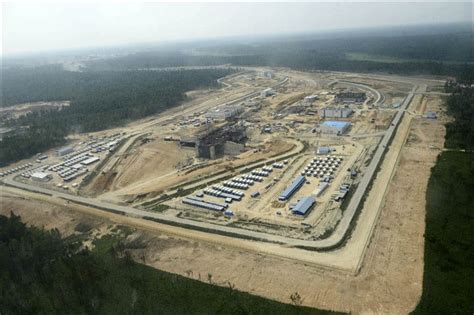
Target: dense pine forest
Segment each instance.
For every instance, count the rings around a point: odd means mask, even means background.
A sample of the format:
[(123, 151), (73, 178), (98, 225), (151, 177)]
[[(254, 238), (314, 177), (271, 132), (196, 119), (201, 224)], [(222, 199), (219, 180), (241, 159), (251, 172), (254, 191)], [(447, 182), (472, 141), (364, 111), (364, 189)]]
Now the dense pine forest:
[(161, 112), (185, 101), (185, 92), (195, 89), (218, 87), (217, 79), (231, 73), (232, 70), (222, 69), (185, 70), (167, 71), (134, 71), (120, 72), (112, 71), (90, 72), (75, 72), (65, 71), (58, 65), (31, 68), (16, 68), (6, 69), (3, 73), (2, 88), (3, 94), (1, 105), (5, 106), (28, 102), (41, 101), (71, 100), (71, 105), (61, 109), (33, 112), (18, 119), (4, 122), (6, 126), (14, 127), (29, 126), (23, 132), (7, 137), (1, 142), (0, 165), (29, 156), (41, 151), (63, 143), (66, 135), (72, 132), (84, 132), (101, 130), (122, 125), (127, 122)]
[(358, 34), (336, 34), (322, 38), (315, 35), (298, 36), (244, 41), (237, 40), (225, 43), (203, 43), (192, 48), (180, 48), (175, 51), (161, 50), (134, 53), (124, 56), (87, 62), (87, 69), (93, 71), (117, 69), (123, 70), (185, 66), (231, 64), (237, 66), (268, 66), (287, 67), (304, 70), (316, 70), (362, 72), (380, 72), (398, 74), (458, 75), (467, 67), (473, 70), (472, 30), (457, 28), (446, 34), (403, 35), (399, 34), (395, 36), (381, 32), (373, 36), (362, 36)]
[(472, 314), (474, 310), (474, 300), (472, 294), (474, 288), (474, 222), (474, 159), (474, 89), (469, 87), (473, 82), (473, 73), (465, 73), (465, 75), (452, 82), (446, 83), (446, 90), (452, 93), (446, 101), (447, 111), (454, 117), (454, 121), (448, 124), (445, 145), (449, 151), (442, 152), (438, 158), (430, 177), (426, 197), (427, 202), (426, 219), (423, 290), (421, 301), (416, 309), (414, 314)]
[(328, 312), (272, 301), (235, 290), (232, 286), (220, 287), (157, 270), (134, 262), (127, 253), (126, 246), (119, 237), (109, 238), (103, 237), (93, 242), (96, 246), (93, 250), (81, 249), (76, 237), (63, 239), (57, 230), (48, 231), (35, 227), (27, 227), (18, 216), (12, 215), (8, 218), (0, 215), (0, 313), (5, 315), (16, 314), (249, 314), (253, 313), (268, 314), (328, 314)]

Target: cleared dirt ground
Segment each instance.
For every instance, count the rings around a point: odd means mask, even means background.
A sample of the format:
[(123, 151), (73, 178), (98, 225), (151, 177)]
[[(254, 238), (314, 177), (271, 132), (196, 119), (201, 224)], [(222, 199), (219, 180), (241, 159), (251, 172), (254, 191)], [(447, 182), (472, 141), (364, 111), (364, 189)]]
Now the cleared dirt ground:
[[(125, 223), (138, 227), (135, 237), (143, 235), (148, 247), (133, 251), (137, 260), (161, 269), (205, 281), (209, 272), (214, 281), (223, 285), (228, 281), (235, 284), (237, 289), (281, 301), (290, 302), (290, 294), (297, 292), (301, 295), (304, 305), (340, 311), (399, 314), (408, 312), (415, 307), (421, 293), (423, 265), (423, 242), (425, 203), (425, 191), (429, 174), (438, 153), (443, 144), (444, 132), (443, 121), (427, 120), (418, 116), (413, 118), (411, 131), (400, 157), (399, 166), (391, 181), (382, 211), (360, 273), (354, 276), (325, 269), (295, 261), (202, 241), (191, 240), (162, 233), (156, 229), (156, 224), (135, 219), (106, 214), (95, 217), (83, 206), (81, 212), (73, 211), (61, 204), (52, 206), (48, 203), (21, 199), (6, 190), (1, 191), (1, 213), (5, 214), (14, 209), (28, 222), (49, 228), (56, 227), (66, 234), (72, 234), (77, 223), (87, 221), (98, 230), (113, 223)], [(427, 110), (436, 110), (440, 100), (432, 98), (427, 102)]]

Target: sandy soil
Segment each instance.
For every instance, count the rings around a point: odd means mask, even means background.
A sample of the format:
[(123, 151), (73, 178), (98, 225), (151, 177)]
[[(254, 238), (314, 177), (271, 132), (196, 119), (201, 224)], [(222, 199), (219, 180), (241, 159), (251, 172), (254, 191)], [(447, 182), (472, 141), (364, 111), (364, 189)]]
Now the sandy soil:
[[(151, 174), (146, 174), (146, 168), (137, 168), (134, 176), (137, 180), (125, 186), (123, 181), (123, 188), (100, 195), (100, 199), (116, 201), (121, 196), (128, 196), (153, 192), (161, 192), (168, 188), (178, 184), (198, 178), (221, 171), (229, 167), (234, 167), (254, 162), (260, 159), (268, 158), (288, 151), (295, 147), (291, 141), (275, 140), (267, 143), (262, 151), (258, 152), (250, 150), (236, 157), (227, 157), (209, 162), (209, 166), (203, 167), (191, 172), (177, 172), (168, 167), (168, 172), (163, 171), (162, 175), (158, 176)], [(164, 165), (173, 166), (184, 156), (182, 149), (174, 150), (169, 150), (170, 158), (163, 162)], [(123, 165), (119, 167), (127, 173), (134, 171), (127, 169), (127, 165)], [(150, 166), (152, 169), (158, 165)], [(190, 149), (189, 154), (194, 151)]]
[(25, 103), (19, 104), (11, 106), (4, 107), (0, 107), (0, 117), (7, 117), (11, 116), (13, 118), (18, 118), (19, 116), (27, 114), (27, 113), (40, 110), (51, 109), (59, 107), (70, 106), (70, 101), (66, 100), (64, 101), (41, 102)]
[[(392, 179), (381, 215), (360, 273), (354, 276), (317, 267), (296, 261), (206, 242), (186, 239), (158, 232), (152, 223), (137, 223), (141, 220), (110, 215), (93, 218), (84, 207), (80, 213), (59, 205), (53, 206), (35, 201), (9, 197), (9, 193), (2, 191), (1, 213), (7, 213), (14, 208), (26, 221), (49, 228), (57, 227), (63, 232), (70, 233), (78, 220), (92, 220), (96, 225), (127, 222), (140, 228), (148, 243), (146, 249), (136, 250), (134, 256), (141, 261), (157, 268), (205, 281), (210, 272), (215, 282), (224, 285), (228, 281), (235, 284), (237, 289), (285, 302), (290, 302), (289, 295), (297, 291), (302, 296), (304, 305), (341, 311), (399, 314), (406, 313), (415, 307), (421, 293), (423, 265), (423, 241), (425, 200), (424, 196), (430, 170), (439, 152), (431, 146), (442, 147), (444, 131), (441, 121), (429, 121), (419, 117), (413, 119), (411, 131), (400, 158), (399, 166)], [(437, 101), (427, 103), (427, 110), (436, 110)]]
[(163, 175), (176, 170), (181, 165), (188, 159), (195, 155), (191, 152), (187, 152), (179, 148), (179, 145), (175, 142), (168, 142), (161, 140), (155, 140), (147, 144), (136, 147), (128, 154), (123, 158), (116, 170), (118, 174), (111, 188), (112, 190), (124, 187), (141, 180), (147, 180), (151, 178)]
[[(330, 253), (315, 253), (265, 244), (229, 238), (176, 228), (134, 218), (119, 216), (81, 206), (68, 204), (56, 198), (38, 200), (28, 193), (16, 194), (10, 189), (0, 188), (0, 214), (7, 214), (12, 210), (20, 214), (26, 222), (48, 228), (57, 228), (66, 235), (76, 233), (75, 228), (79, 222), (86, 222), (103, 233), (110, 224), (126, 224), (138, 228), (135, 237), (143, 236), (147, 243), (146, 248), (134, 251), (136, 259), (157, 268), (206, 281), (208, 272), (212, 274), (215, 283), (225, 285), (230, 281), (240, 290), (285, 302), (290, 302), (289, 296), (296, 291), (302, 296), (304, 305), (347, 312), (406, 313), (415, 307), (421, 293), (423, 266), (425, 191), (429, 175), (444, 138), (443, 120), (424, 120), (421, 115), (427, 110), (439, 111), (439, 98), (416, 96), (413, 107), (407, 113), (411, 119), (403, 121), (409, 131), (400, 138), (400, 147), (408, 139), (400, 154), (390, 158), (390, 163), (399, 165), (393, 173), (392, 168), (378, 174), (391, 182), (388, 187), (374, 187), (366, 202), (377, 207), (372, 211), (364, 211), (359, 218), (358, 225), (363, 225), (369, 214), (379, 216), (374, 226), (374, 235), (368, 240), (356, 229), (346, 247)], [(156, 140), (147, 144), (135, 147), (122, 156), (116, 173), (106, 185), (118, 190), (104, 194), (100, 198), (116, 201), (123, 200), (124, 195), (157, 192), (182, 182), (221, 170), (230, 165), (234, 166), (270, 156), (289, 149), (280, 143), (271, 143), (264, 152), (249, 151), (236, 159), (226, 159), (224, 163), (210, 165), (189, 173), (176, 174), (176, 166), (188, 158), (173, 146), (177, 144)], [(150, 118), (130, 125), (128, 129), (141, 131), (156, 125), (161, 121)], [(308, 91), (328, 82), (330, 77), (321, 79), (315, 74), (312, 81), (307, 81)], [(360, 266), (357, 274), (333, 269), (344, 264)], [(354, 261), (362, 246), (367, 246), (365, 259)], [(209, 104), (200, 105), (200, 97), (196, 94), (192, 104), (206, 108)], [(297, 79), (307, 80), (309, 75), (291, 72)], [(332, 268), (319, 266), (314, 263), (320, 258)], [(364, 127), (356, 132), (363, 134), (373, 129)], [(217, 98), (208, 102), (223, 102)], [(239, 92), (243, 93), (247, 87), (243, 88)], [(379, 204), (383, 205), (379, 214)]]

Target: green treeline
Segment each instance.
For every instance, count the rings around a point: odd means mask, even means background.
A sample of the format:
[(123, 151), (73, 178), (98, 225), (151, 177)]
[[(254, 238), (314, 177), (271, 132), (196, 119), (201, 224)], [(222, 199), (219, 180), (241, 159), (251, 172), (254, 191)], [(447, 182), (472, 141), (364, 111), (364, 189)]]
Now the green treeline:
[[(35, 227), (27, 227), (18, 216), (12, 215), (10, 217), (0, 216), (0, 313), (5, 315), (14, 314), (219, 314), (325, 314), (330, 313), (309, 308), (279, 303), (235, 290), (232, 286), (220, 287), (157, 270), (134, 262), (126, 253), (126, 245), (118, 241), (103, 240), (97, 250), (88, 250), (80, 249), (77, 239), (62, 239), (57, 230), (48, 231)], [(208, 278), (212, 281), (212, 274)]]
[[(458, 84), (452, 82), (447, 84), (453, 91), (452, 95), (448, 97), (446, 104), (449, 112), (455, 119), (453, 123), (447, 124), (446, 147), (454, 150), (443, 152), (439, 156), (430, 176), (426, 197), (427, 201), (426, 219), (423, 290), (421, 301), (415, 310), (414, 314), (472, 314), (474, 310), (474, 197), (474, 153), (457, 151), (459, 149), (474, 149), (474, 102), (472, 88), (463, 88)], [(473, 79), (465, 81), (458, 81), (458, 83), (470, 85)]]
[(89, 72), (72, 72), (64, 71), (58, 66), (46, 66), (35, 68), (12, 68), (3, 70), (2, 87), (3, 96), (0, 105), (5, 106), (27, 102), (65, 100), (71, 100), (71, 105), (60, 110), (49, 110), (33, 112), (17, 119), (5, 122), (7, 126), (15, 127), (28, 126), (1, 142), (0, 165), (29, 156), (41, 151), (63, 143), (66, 135), (72, 132), (84, 132), (100, 130), (122, 125), (127, 122), (161, 112), (179, 104), (185, 100), (185, 92), (194, 89), (217, 86), (217, 79), (231, 73), (229, 69), (183, 70), (171, 71), (135, 71), (119, 72), (111, 71)]
[(447, 134), (445, 144), (446, 148), (457, 148), (474, 150), (474, 88), (466, 88), (462, 86), (470, 86), (474, 81), (474, 71), (465, 71), (458, 81), (448, 81), (445, 85), (446, 91), (451, 93), (446, 102), (448, 113), (454, 117), (454, 121), (446, 125), (446, 130)]
[[(304, 70), (316, 70), (362, 72), (380, 72), (401, 74), (459, 75), (467, 66), (472, 72), (474, 57), (472, 53), (472, 32), (462, 31), (447, 34), (407, 36), (385, 36), (325, 38), (302, 37), (274, 39), (265, 39), (248, 43), (218, 43), (199, 46), (190, 50), (140, 52), (120, 57), (88, 62), (87, 66), (89, 70), (124, 70), (148, 68), (207, 65), (230, 64), (237, 66), (264, 66), (287, 67)], [(375, 60), (352, 60), (346, 56), (351, 53), (359, 53), (376, 56), (382, 56), (400, 59), (403, 62), (383, 62)]]

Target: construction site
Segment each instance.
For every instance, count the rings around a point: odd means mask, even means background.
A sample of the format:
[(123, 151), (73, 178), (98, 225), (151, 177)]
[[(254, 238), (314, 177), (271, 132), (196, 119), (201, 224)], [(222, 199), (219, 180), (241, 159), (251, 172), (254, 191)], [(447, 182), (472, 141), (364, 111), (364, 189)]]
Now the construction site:
[[(285, 69), (243, 68), (238, 72), (219, 80), (220, 88), (188, 92), (188, 101), (164, 113), (106, 131), (70, 136), (67, 145), (0, 169), (1, 179), (4, 185), (3, 198), (13, 204), (18, 196), (64, 206), (82, 208), (100, 217), (185, 239), (212, 244), (199, 249), (199, 259), (190, 263), (192, 252), (174, 250), (175, 259), (205, 274), (206, 264), (213, 266), (204, 256), (212, 256), (216, 246), (233, 249), (215, 254), (223, 261), (234, 255), (251, 260), (245, 270), (257, 264), (249, 255), (264, 255), (267, 264), (289, 267), (293, 265), (321, 286), (298, 290), (307, 296), (303, 305), (334, 308), (331, 299), (343, 301), (349, 293), (336, 290), (333, 297), (322, 299), (331, 279), (344, 279), (337, 285), (342, 291), (345, 283), (356, 283), (362, 274), (372, 273), (362, 267), (372, 264), (383, 245), (373, 246), (383, 238), (380, 226), (386, 226), (392, 234), (399, 232), (383, 219), (382, 208), (389, 207), (393, 196), (388, 193), (399, 168), (403, 169), (404, 154), (415, 125), (420, 136), (427, 162), (419, 179), (425, 183), (429, 174), (429, 166), (442, 146), (443, 128), (440, 121), (439, 96), (426, 91), (428, 87), (443, 84), (431, 79), (323, 72), (307, 73)], [(280, 300), (284, 299), (282, 291), (272, 287), (272, 281), (257, 286), (258, 281), (264, 282), (269, 273), (265, 273), (250, 282), (229, 271), (223, 271), (216, 276), (221, 280), (233, 279), (242, 290)], [(151, 264), (172, 272), (184, 273), (164, 258), (161, 263), (150, 258)], [(351, 305), (340, 302), (337, 310), (355, 310), (370, 303), (353, 301)], [(384, 297), (376, 298), (378, 304), (372, 311), (401, 311), (385, 308)], [(284, 286), (295, 288), (297, 280), (289, 280), (294, 273), (282, 275)], [(437, 130), (433, 135), (422, 130), (426, 124)], [(404, 297), (403, 311), (409, 309), (411, 299)], [(421, 281), (422, 259), (415, 278)], [(422, 291), (418, 283), (406, 292)], [(425, 118), (427, 111), (438, 113), (434, 118)], [(423, 233), (421, 223), (413, 233)]]

